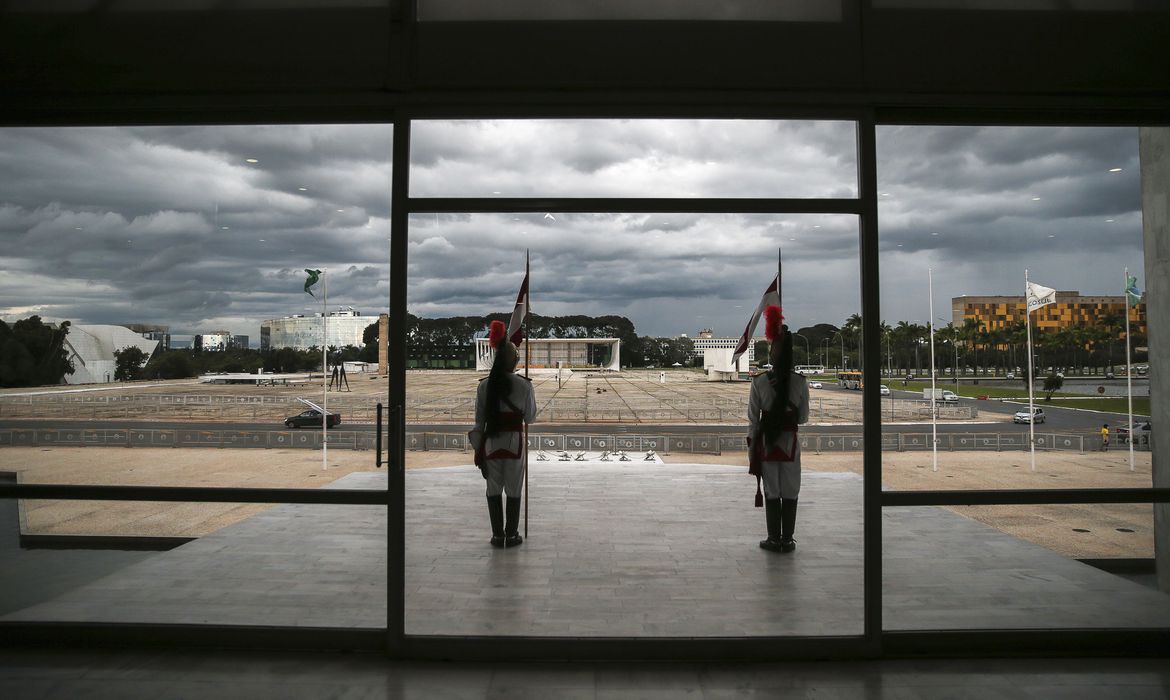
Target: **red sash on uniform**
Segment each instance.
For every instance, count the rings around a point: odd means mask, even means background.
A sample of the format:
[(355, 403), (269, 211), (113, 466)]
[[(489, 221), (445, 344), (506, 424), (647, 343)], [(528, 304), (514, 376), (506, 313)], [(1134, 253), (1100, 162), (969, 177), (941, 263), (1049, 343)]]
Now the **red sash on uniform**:
[[(497, 434), (522, 432), (524, 423), (522, 414), (518, 412), (500, 412), (497, 417)], [(498, 448), (482, 458), (487, 459), (517, 459), (521, 457), (521, 453), (502, 448)], [(486, 443), (489, 438), (485, 438), (479, 450), (485, 450)]]

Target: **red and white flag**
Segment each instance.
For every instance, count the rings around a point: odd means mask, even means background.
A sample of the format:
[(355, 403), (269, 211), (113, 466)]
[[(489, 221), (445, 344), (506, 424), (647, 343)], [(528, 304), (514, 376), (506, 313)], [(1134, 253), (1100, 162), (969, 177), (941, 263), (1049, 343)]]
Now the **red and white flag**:
[(529, 274), (526, 268), (526, 273), (519, 291), (507, 330), (507, 337), (512, 344), (519, 347), (523, 340), (522, 325), (527, 317), (529, 302)]
[(757, 307), (752, 315), (742, 336), (735, 349), (732, 359), (732, 365), (735, 366), (741, 356), (747, 352), (754, 331), (765, 308), (770, 305), (780, 306), (780, 299), (778, 290), (779, 282), (779, 274), (778, 272), (764, 293)]

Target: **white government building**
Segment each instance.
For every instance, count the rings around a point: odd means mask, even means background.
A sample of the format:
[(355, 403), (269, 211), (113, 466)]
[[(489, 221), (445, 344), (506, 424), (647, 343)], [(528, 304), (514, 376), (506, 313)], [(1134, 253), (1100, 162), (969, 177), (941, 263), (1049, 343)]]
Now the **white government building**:
[[(320, 312), (310, 315), (298, 314), (282, 318), (263, 321), (260, 330), (260, 351), (288, 348), (303, 350), (322, 347), (322, 327), (324, 319)], [(325, 344), (339, 348), (349, 345), (362, 347), (365, 327), (377, 322), (377, 316), (363, 317), (359, 311), (347, 310), (329, 312), (327, 328), (328, 338)]]
[[(554, 369), (558, 366), (569, 369), (601, 369), (611, 371), (620, 371), (620, 338), (552, 338), (540, 339), (534, 338), (527, 341), (531, 349), (529, 369)], [(496, 352), (490, 345), (488, 337), (475, 338), (476, 371), (490, 371)], [(519, 348), (520, 361), (518, 367), (524, 367), (526, 357), (526, 348), (523, 342)]]
[(141, 334), (123, 326), (109, 325), (83, 325), (71, 324), (64, 341), (64, 347), (74, 366), (74, 373), (64, 375), (65, 384), (83, 384), (113, 382), (116, 366), (114, 352), (132, 346), (140, 348), (149, 359), (159, 345), (159, 340), (144, 338)]
[[(734, 351), (741, 337), (715, 337), (711, 329), (702, 329), (695, 338), (691, 339), (695, 348), (690, 357), (704, 357), (709, 350), (727, 350)], [(755, 345), (757, 341), (766, 341), (765, 336), (753, 336), (749, 342), (746, 354), (740, 358), (738, 371), (747, 371), (747, 365), (755, 364)]]

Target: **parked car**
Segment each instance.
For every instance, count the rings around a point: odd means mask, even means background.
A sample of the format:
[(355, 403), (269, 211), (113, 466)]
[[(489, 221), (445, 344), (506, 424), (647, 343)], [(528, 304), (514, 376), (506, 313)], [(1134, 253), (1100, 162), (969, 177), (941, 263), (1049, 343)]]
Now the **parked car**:
[(959, 400), (959, 396), (953, 392), (949, 390), (942, 390), (942, 400), (948, 402), (956, 402)]
[(1012, 422), (1018, 424), (1023, 423), (1046, 423), (1046, 417), (1043, 408), (1035, 407), (1030, 417), (1028, 410), (1022, 410), (1015, 413)]
[(822, 382), (818, 381), (812, 381), (807, 385), (812, 389), (822, 389), (823, 387)]
[[(287, 418), (284, 423), (287, 428), (316, 427), (321, 427), (321, 412), (314, 409), (308, 409), (301, 413)], [(341, 416), (337, 413), (329, 412), (328, 428), (333, 428), (341, 423)]]
[(891, 391), (888, 386), (884, 385), (880, 385), (879, 390), (881, 396), (887, 396), (891, 394)]
[(1014, 372), (1013, 372), (1008, 371), (1005, 377), (1005, 378), (1009, 380), (1014, 380), (1016, 376)]
[(1119, 426), (1115, 429), (1114, 433), (1119, 444), (1125, 444), (1129, 441), (1131, 433), (1135, 436), (1135, 445), (1144, 445), (1149, 444), (1152, 427), (1150, 421), (1133, 424), (1132, 430), (1130, 426)]

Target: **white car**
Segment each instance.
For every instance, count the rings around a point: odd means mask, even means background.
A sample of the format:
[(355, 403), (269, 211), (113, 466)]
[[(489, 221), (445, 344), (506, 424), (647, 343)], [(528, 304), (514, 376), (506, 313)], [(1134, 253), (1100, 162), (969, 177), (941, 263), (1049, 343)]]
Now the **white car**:
[(948, 390), (942, 390), (942, 400), (948, 402), (957, 402), (960, 397), (953, 392)]
[(1028, 410), (1022, 410), (1015, 413), (1013, 419), (1013, 423), (1046, 423), (1046, 417), (1043, 408), (1035, 407), (1031, 416), (1031, 421)]
[(885, 396), (890, 396), (891, 392), (888, 386), (884, 385), (880, 385), (879, 389), (880, 395)]
[(822, 389), (823, 387), (822, 382), (818, 381), (812, 381), (808, 383), (809, 389)]

